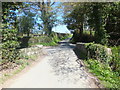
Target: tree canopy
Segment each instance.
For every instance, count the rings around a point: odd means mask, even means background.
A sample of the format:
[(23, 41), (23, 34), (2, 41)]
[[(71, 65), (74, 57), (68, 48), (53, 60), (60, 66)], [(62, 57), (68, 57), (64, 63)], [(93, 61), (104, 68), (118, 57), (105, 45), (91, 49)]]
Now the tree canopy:
[[(120, 22), (120, 16), (119, 18), (120, 10), (120, 4), (119, 2), (103, 3), (93, 2), (95, 3), (89, 3), (81, 2), (79, 3), (63, 3), (65, 10), (64, 8), (65, 13), (68, 12), (66, 13), (68, 14), (64, 14), (65, 21), (64, 19), (65, 24), (67, 24), (68, 29), (71, 30), (75, 30), (77, 38), (78, 37), (82, 37), (83, 31), (86, 28), (84, 27), (88, 27), (90, 31), (91, 30), (94, 30), (95, 32), (95, 41), (96, 43), (107, 44), (108, 42), (108, 37), (109, 39), (109, 43), (111, 43), (111, 40), (116, 40), (116, 44), (117, 43), (120, 37), (119, 33), (118, 35), (120, 26), (118, 25)], [(72, 8), (70, 11), (69, 8)], [(118, 36), (115, 36), (116, 35)]]

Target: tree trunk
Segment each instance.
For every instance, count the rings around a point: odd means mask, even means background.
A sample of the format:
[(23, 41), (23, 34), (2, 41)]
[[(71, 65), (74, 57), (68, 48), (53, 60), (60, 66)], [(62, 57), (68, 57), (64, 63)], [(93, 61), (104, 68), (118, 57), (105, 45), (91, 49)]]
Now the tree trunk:
[(90, 28), (90, 36), (92, 36), (92, 30)]
[(80, 36), (84, 35), (83, 34), (83, 23), (82, 23), (79, 29), (80, 31)]
[(29, 32), (27, 32), (27, 36), (29, 37)]

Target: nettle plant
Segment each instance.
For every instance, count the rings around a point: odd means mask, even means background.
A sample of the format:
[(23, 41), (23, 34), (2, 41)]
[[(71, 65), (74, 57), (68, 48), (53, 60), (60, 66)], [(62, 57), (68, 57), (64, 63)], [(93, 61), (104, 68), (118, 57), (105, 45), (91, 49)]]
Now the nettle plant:
[(17, 30), (15, 29), (5, 29), (7, 28), (1, 30), (2, 36), (2, 61), (1, 61), (3, 65), (6, 64), (8, 64), (8, 62), (10, 66), (10, 63), (16, 63), (14, 62), (19, 59), (19, 52), (17, 48), (19, 47), (19, 44), (17, 36)]

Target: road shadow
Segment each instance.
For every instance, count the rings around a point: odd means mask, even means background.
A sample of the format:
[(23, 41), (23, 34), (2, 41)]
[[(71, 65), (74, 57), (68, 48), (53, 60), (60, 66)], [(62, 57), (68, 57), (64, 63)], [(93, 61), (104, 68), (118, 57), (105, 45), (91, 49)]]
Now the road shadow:
[(76, 48), (76, 44), (73, 44), (69, 42), (69, 39), (66, 39), (66, 40), (59, 42), (58, 43), (61, 49), (62, 48), (69, 48), (73, 49), (74, 52), (78, 59), (80, 59), (84, 60), (88, 57), (87, 56), (85, 53), (81, 52)]
[(78, 59), (85, 60), (87, 59), (87, 55), (84, 53), (80, 51), (75, 47), (73, 50)]

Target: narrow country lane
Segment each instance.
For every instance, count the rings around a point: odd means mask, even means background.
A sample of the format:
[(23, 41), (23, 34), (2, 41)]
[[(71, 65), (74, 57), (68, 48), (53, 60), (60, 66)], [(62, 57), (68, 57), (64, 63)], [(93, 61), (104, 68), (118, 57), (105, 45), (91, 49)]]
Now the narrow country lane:
[[(20, 76), (15, 78), (11, 84), (7, 86), (7, 88), (98, 88), (97, 87), (94, 82), (89, 75), (84, 69), (84, 68), (79, 66), (81, 65), (76, 62), (77, 58), (73, 50), (74, 47), (75, 46), (68, 43), (67, 44), (67, 40), (63, 40), (65, 41), (60, 42), (60, 45), (55, 47), (47, 47), (43, 48), (44, 50), (47, 54), (41, 61), (34, 66), (28, 71)], [(6, 87), (2, 87), (5, 88), (6, 88)]]

